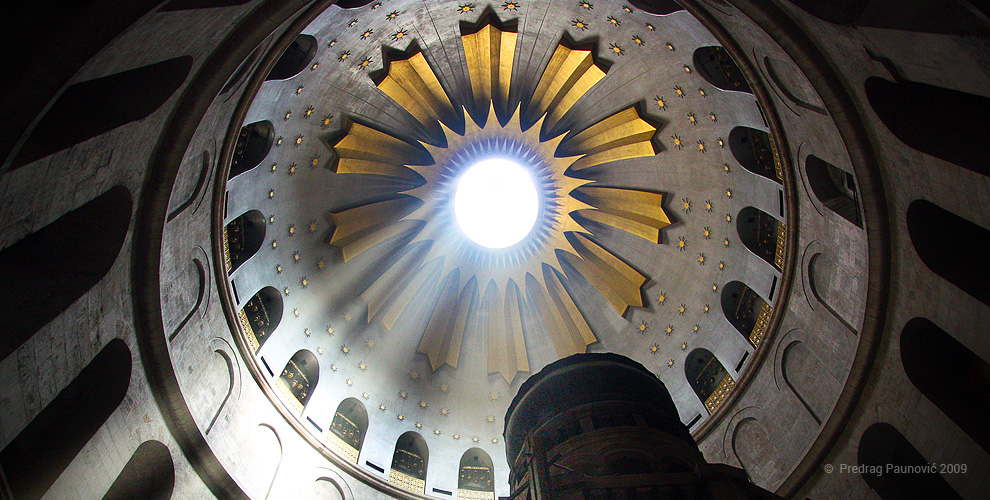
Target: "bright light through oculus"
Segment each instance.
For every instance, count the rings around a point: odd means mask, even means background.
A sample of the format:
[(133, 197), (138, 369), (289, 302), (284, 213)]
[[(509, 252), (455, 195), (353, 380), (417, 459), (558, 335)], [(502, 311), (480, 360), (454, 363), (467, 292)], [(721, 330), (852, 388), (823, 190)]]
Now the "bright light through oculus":
[(532, 175), (524, 168), (513, 161), (501, 158), (492, 158), (478, 162), (465, 171), (458, 182), (454, 198), (454, 212), (458, 225), (468, 238), (483, 247), (497, 249), (509, 247), (521, 241), (529, 234), (537, 219), (539, 202), (537, 191)]

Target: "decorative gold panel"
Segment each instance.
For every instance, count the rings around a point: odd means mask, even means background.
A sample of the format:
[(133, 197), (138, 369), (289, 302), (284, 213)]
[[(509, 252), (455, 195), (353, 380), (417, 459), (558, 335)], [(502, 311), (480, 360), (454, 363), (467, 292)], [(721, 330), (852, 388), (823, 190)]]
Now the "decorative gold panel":
[(232, 264), (229, 245), (227, 228), (225, 224), (222, 231), (223, 245), (224, 257), (226, 266), (226, 270), (228, 274), (232, 271)]
[(704, 404), (709, 413), (714, 413), (716, 409), (720, 406), (734, 386), (735, 382), (731, 375), (727, 374), (726, 375), (713, 392), (705, 401)]
[(785, 257), (786, 249), (786, 225), (778, 222), (775, 255), (774, 259), (775, 265), (778, 269), (782, 269)]
[(359, 454), (359, 450), (358, 450), (347, 443), (334, 433), (328, 430), (325, 434), (328, 447), (339, 455), (352, 463), (358, 464)]
[(507, 109), (517, 34), (513, 32), (502, 31), (490, 25), (486, 25), (476, 33), (465, 35), (462, 38), (476, 109), (481, 110), (488, 107), (488, 102), (497, 103), (501, 109)]
[(535, 106), (536, 116), (541, 116), (547, 112), (545, 127), (549, 129), (592, 87), (605, 76), (605, 72), (595, 64), (592, 51), (571, 49), (563, 45), (558, 45), (547, 66), (530, 100), (531, 105)]
[(260, 348), (260, 342), (258, 341), (245, 311), (241, 309), (238, 315), (241, 326), (252, 352), (256, 354)]
[(429, 66), (422, 52), (418, 52), (406, 60), (390, 61), (388, 68), (388, 73), (377, 87), (402, 106), (420, 122), (424, 123), (450, 116), (454, 113), (453, 106), (442, 87), (441, 83)]
[(495, 500), (495, 493), (491, 492), (461, 489), (457, 489), (457, 500)]
[(749, 338), (752, 343), (755, 347), (759, 346), (767, 328), (772, 311), (771, 306), (765, 302), (764, 302), (761, 309)]
[(425, 481), (403, 473), (394, 469), (390, 469), (388, 480), (390, 483), (409, 491), (422, 494), (425, 494)]
[(304, 409), (304, 407), (300, 401), (293, 395), (289, 387), (281, 377), (275, 379), (273, 384), (276, 391), (279, 395), (284, 403), (297, 415), (301, 415)]

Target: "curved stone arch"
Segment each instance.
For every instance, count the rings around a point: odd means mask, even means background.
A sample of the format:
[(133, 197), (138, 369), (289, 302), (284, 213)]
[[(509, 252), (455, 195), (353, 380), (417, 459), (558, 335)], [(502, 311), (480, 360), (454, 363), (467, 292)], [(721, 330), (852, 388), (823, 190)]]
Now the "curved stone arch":
[(211, 174), (216, 163), (217, 151), (217, 142), (215, 138), (210, 138), (210, 145), (204, 148), (200, 157), (197, 179), (192, 190), (184, 201), (176, 206), (168, 215), (166, 219), (166, 223), (170, 222), (194, 204), (193, 215), (197, 212), (205, 197), (207, 190), (205, 188), (209, 179), (212, 178)]
[(807, 262), (807, 286), (812, 296), (819, 303), (847, 329), (854, 334), (858, 333), (856, 329), (826, 300), (827, 295), (828, 283), (825, 279), (829, 274), (816, 269), (827, 264), (828, 258), (824, 252), (817, 252), (808, 257)]
[(824, 416), (815, 412), (808, 400), (808, 396), (801, 391), (796, 387), (793, 379), (794, 375), (789, 373), (788, 366), (788, 359), (792, 359), (796, 355), (797, 349), (804, 349), (812, 358), (812, 362), (819, 362), (817, 358), (813, 352), (805, 346), (804, 342), (798, 340), (794, 340), (787, 344), (782, 350), (780, 363), (781, 371), (781, 375), (786, 385), (791, 391), (816, 423), (820, 426), (822, 425)]
[(306, 69), (314, 58), (318, 49), (319, 43), (314, 36), (307, 34), (299, 34), (291, 43), (279, 57), (264, 81), (281, 80), (285, 80), (293, 78)]
[(804, 176), (815, 198), (825, 207), (833, 213), (862, 229), (862, 216), (859, 204), (859, 196), (853, 175), (837, 167), (831, 163), (813, 154), (808, 154), (804, 160)]
[(171, 342), (175, 340), (179, 334), (200, 309), (208, 292), (208, 288), (211, 283), (210, 279), (207, 275), (206, 268), (201, 260), (193, 256), (192, 261), (196, 270), (197, 284), (196, 291), (196, 299), (192, 307), (168, 337), (168, 341)]
[[(739, 424), (746, 420), (750, 419), (763, 420), (767, 417), (762, 408), (755, 406), (746, 406), (735, 412), (731, 417), (727, 419), (724, 427), (724, 431), (721, 437), (722, 459), (731, 465), (736, 465), (743, 469), (742, 464), (736, 455), (733, 443), (735, 432)], [(731, 463), (735, 460), (735, 464)]]
[(271, 431), (272, 435), (275, 439), (278, 447), (278, 457), (271, 479), (268, 484), (265, 495), (263, 498), (267, 500), (271, 494), (273, 487), (278, 476), (278, 473), (284, 458), (284, 448), (281, 437), (275, 427), (270, 424), (262, 422), (257, 425), (257, 427)]
[(213, 354), (219, 357), (226, 367), (228, 379), (228, 386), (225, 394), (219, 405), (214, 413), (208, 426), (204, 432), (205, 436), (209, 434), (226, 406), (229, 404), (232, 396), (235, 402), (239, 397), (242, 386), (240, 361), (236, 350), (226, 339), (219, 337), (213, 337), (210, 342), (210, 348), (213, 349)]
[(103, 500), (170, 500), (175, 484), (175, 468), (169, 447), (155, 439), (142, 442), (133, 453), (103, 497)]
[(824, 105), (805, 75), (797, 67), (792, 61), (779, 59), (772, 54), (762, 45), (753, 48), (753, 60), (757, 62), (757, 68), (766, 81), (771, 83), (768, 87), (773, 91), (787, 108), (797, 116), (802, 116), (801, 109), (806, 110), (822, 115), (829, 115)]
[[(328, 483), (336, 492), (340, 497), (341, 500), (353, 500), (354, 496), (345, 478), (335, 471), (325, 467), (319, 467), (314, 469), (312, 475), (314, 483)], [(316, 489), (322, 489), (318, 487)]]

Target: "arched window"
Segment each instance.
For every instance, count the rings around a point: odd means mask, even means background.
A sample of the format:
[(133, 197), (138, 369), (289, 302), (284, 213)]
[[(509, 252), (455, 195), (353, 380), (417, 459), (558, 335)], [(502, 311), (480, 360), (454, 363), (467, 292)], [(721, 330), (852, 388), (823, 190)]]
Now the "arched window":
[(860, 440), (858, 451), (858, 463), (867, 466), (862, 474), (864, 481), (884, 500), (896, 500), (916, 498), (935, 498), (949, 500), (962, 500), (960, 496), (937, 471), (932, 473), (889, 473), (889, 466), (901, 469), (921, 468), (923, 470), (930, 466), (929, 461), (892, 425), (885, 423), (876, 423), (867, 428)]
[(358, 459), (368, 427), (368, 416), (365, 406), (355, 398), (348, 398), (339, 403), (330, 427), (327, 432), (330, 448), (354, 463), (358, 463)]
[(0, 324), (3, 332), (0, 336), (0, 361), (18, 349), (26, 340), (60, 314), (99, 282), (115, 262), (129, 229), (132, 207), (131, 197), (127, 189), (117, 185), (94, 199), (8, 247), (0, 251), (0, 282), (5, 284), (0, 290)]
[(990, 164), (987, 160), (986, 130), (990, 130), (990, 97), (983, 96), (912, 81), (891, 82), (877, 77), (869, 77), (864, 84), (867, 96), (874, 111), (895, 136), (910, 147), (985, 176), (990, 176)]
[(900, 342), (902, 363), (908, 377), (918, 390), (933, 403), (985, 450), (990, 451), (990, 428), (986, 424), (985, 408), (990, 408), (990, 365), (931, 321), (920, 317), (909, 320), (902, 331)]
[(102, 500), (170, 500), (173, 491), (175, 475), (174, 464), (168, 447), (159, 441), (149, 440), (141, 444), (134, 452), (104, 496)]
[(192, 66), (193, 59), (190, 55), (175, 58), (71, 85), (62, 93), (38, 123), (12, 163), (13, 170), (129, 123), (146, 117), (155, 111), (182, 85)]
[(425, 493), (425, 484), (429, 454), (426, 442), (417, 432), (409, 431), (403, 434), (397, 439), (389, 475), (389, 482), (409, 491), (421, 494)]
[(308, 67), (309, 63), (315, 58), (318, 42), (313, 36), (305, 34), (301, 34), (294, 40), (276, 62), (265, 81), (278, 80), (283, 80), (291, 78), (295, 76)]
[(488, 454), (480, 448), (471, 448), (462, 455), (459, 466), (458, 485), (458, 499), (483, 500), (495, 500), (494, 479), (494, 466)]
[(754, 207), (745, 207), (737, 216), (737, 231), (741, 242), (753, 253), (758, 256), (778, 270), (782, 269), (786, 245), (786, 226), (774, 217)]
[(725, 49), (719, 46), (707, 46), (696, 49), (693, 55), (693, 63), (699, 74), (710, 84), (722, 90), (738, 91), (752, 93), (738, 66), (730, 57)]
[(721, 306), (726, 319), (745, 337), (756, 347), (760, 344), (765, 333), (773, 308), (758, 294), (742, 282), (732, 281), (723, 287), (721, 299)]
[(297, 414), (301, 415), (319, 381), (319, 365), (315, 355), (306, 349), (297, 351), (287, 363), (275, 384), (276, 387), (286, 402)]
[(728, 141), (731, 153), (737, 162), (748, 171), (782, 184), (782, 172), (777, 164), (770, 137), (767, 132), (748, 127), (736, 126), (730, 132)]
[(254, 168), (260, 164), (268, 154), (273, 146), (275, 134), (273, 124), (269, 121), (265, 120), (252, 123), (242, 127), (236, 143), (228, 179), (234, 177)]
[(269, 285), (256, 293), (245, 305), (239, 314), (240, 323), (253, 353), (257, 353), (262, 346), (279, 324), (283, 313), (283, 301), (279, 291)]
[(666, 15), (677, 11), (684, 10), (684, 8), (674, 0), (628, 0), (635, 7), (651, 14), (658, 15)]
[(914, 0), (892, 3), (888, 0), (869, 0), (850, 2), (824, 2), (817, 0), (789, 0), (792, 4), (825, 21), (837, 24), (919, 32), (964, 35), (987, 35), (986, 23), (978, 15), (974, 15), (980, 3), (939, 0)]
[(131, 373), (131, 353), (124, 341), (114, 338), (106, 345), (66, 388), (61, 391), (0, 453), (0, 463), (13, 497), (19, 500), (35, 500), (40, 499), (80, 451), (122, 402), (128, 390)]
[(262, 246), (267, 228), (263, 214), (259, 211), (253, 210), (241, 215), (226, 225), (223, 234), (225, 246), (225, 257), (228, 272), (232, 272), (257, 252)]
[(934, 204), (925, 200), (915, 200), (909, 206), (907, 212), (907, 224), (910, 237), (916, 251), (923, 262), (935, 273), (958, 287), (984, 304), (990, 305), (990, 266), (986, 266), (986, 257), (990, 247), (990, 231)]
[(333, 5), (346, 9), (351, 9), (361, 7), (369, 4), (374, 0), (340, 0)]
[(709, 413), (713, 413), (719, 406), (734, 386), (734, 380), (727, 372), (718, 359), (709, 351), (701, 347), (692, 351), (688, 356), (685, 362), (685, 375), (690, 385), (704, 405)]
[(862, 227), (861, 217), (859, 209), (858, 196), (853, 175), (848, 173), (813, 155), (809, 155), (806, 160), (805, 165), (808, 180), (815, 195), (822, 204), (855, 225)]

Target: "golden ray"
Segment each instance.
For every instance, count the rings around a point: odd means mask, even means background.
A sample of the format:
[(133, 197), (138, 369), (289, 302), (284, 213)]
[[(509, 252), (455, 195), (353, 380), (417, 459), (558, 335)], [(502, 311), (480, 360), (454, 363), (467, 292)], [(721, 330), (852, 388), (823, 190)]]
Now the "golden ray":
[[(418, 351), (427, 356), (434, 371), (447, 364), (456, 369), (468, 314), (484, 286), (483, 304), (487, 312), (488, 369), (511, 383), (517, 373), (530, 370), (522, 321), (522, 299), (532, 303), (543, 319), (558, 356), (581, 352), (598, 340), (565, 286), (562, 262), (566, 262), (592, 284), (621, 316), (631, 307), (643, 307), (641, 288), (648, 278), (592, 238), (575, 217), (621, 229), (659, 244), (661, 230), (671, 223), (662, 208), (662, 195), (633, 189), (596, 186), (593, 181), (569, 176), (565, 173), (628, 158), (654, 156), (652, 138), (656, 130), (631, 106), (569, 137), (563, 134), (541, 141), (541, 130), (550, 128), (606, 73), (594, 63), (591, 52), (558, 46), (542, 76), (526, 110), (537, 122), (524, 130), (519, 107), (513, 111), (504, 127), (495, 120), (494, 105), (507, 105), (516, 35), (488, 26), (463, 37), (475, 108), (489, 107), (480, 124), (467, 119), (463, 133), (455, 132), (442, 120), (455, 112), (439, 81), (421, 53), (393, 64), (378, 87), (425, 125), (437, 123), (445, 137), (445, 147), (424, 143), (413, 145), (366, 126), (354, 124), (336, 146), (339, 173), (382, 174), (421, 182), (415, 187), (398, 192), (403, 198), (376, 202), (330, 215), (337, 226), (329, 244), (341, 248), (345, 261), (403, 232), (417, 248), (403, 256), (361, 294), (369, 306), (369, 321), (379, 321), (389, 330), (427, 281), (439, 280)], [(449, 203), (462, 155), (483, 144), (502, 144), (534, 157), (534, 175), (544, 191), (543, 217), (526, 243), (500, 257), (478, 251), (457, 232)], [(517, 284), (527, 284), (525, 300)]]

